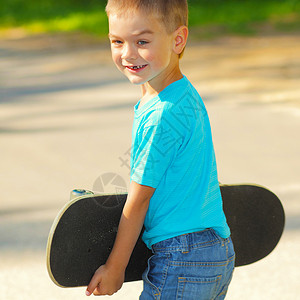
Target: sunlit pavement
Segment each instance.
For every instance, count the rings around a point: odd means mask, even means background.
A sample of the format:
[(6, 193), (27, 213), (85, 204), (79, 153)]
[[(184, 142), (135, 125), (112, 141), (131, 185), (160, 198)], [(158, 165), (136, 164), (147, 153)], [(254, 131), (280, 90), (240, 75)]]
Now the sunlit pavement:
[[(92, 189), (97, 178), (107, 172), (118, 174), (128, 183), (129, 179), (128, 165), (133, 107), (140, 95), (138, 87), (132, 86), (119, 73), (111, 62), (108, 47), (90, 41), (85, 47), (84, 40), (62, 36), (16, 40), (0, 40), (0, 147), (1, 151), (0, 200), (0, 299), (84, 299), (84, 288), (62, 289), (53, 284), (47, 274), (45, 252), (48, 233), (52, 222), (59, 209), (68, 199), (70, 190), (76, 187)], [(257, 183), (268, 187), (280, 197), (285, 208), (287, 220), (284, 235), (274, 252), (266, 258), (252, 265), (236, 269), (227, 299), (239, 300), (276, 299), (298, 299), (300, 238), (300, 161), (299, 157), (300, 149), (300, 39), (296, 35), (284, 36), (279, 35), (253, 38), (226, 38), (189, 44), (182, 62), (182, 69), (195, 85), (205, 101), (211, 121), (219, 171), (219, 180), (224, 183)], [(122, 290), (109, 299), (137, 299), (142, 287), (141, 282), (124, 284)], [(114, 192), (115, 186), (109, 185), (102, 187), (107, 192)]]

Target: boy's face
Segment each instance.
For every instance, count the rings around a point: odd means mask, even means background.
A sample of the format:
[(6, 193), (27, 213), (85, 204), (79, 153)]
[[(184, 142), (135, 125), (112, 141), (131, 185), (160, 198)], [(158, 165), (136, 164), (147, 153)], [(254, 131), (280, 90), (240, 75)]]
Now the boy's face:
[(173, 34), (168, 34), (165, 28), (157, 18), (136, 12), (127, 16), (109, 15), (109, 36), (111, 43), (112, 58), (119, 70), (126, 75), (131, 82), (135, 84), (143, 84), (147, 82), (160, 82), (169, 76), (174, 71), (174, 67), (178, 61), (178, 55), (173, 52)]

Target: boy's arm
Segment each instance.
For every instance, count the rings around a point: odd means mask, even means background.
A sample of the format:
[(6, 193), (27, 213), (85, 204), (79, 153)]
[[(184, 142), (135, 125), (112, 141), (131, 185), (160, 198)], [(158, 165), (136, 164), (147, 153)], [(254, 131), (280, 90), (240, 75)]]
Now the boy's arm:
[(125, 270), (129, 261), (130, 257), (141, 231), (149, 204), (149, 202), (155, 190), (154, 188), (137, 184), (136, 182), (132, 181), (130, 185), (129, 193), (125, 204), (123, 210), (114, 246), (108, 259), (105, 265), (101, 266), (95, 273), (86, 291), (86, 295), (90, 296), (93, 292), (95, 295), (111, 295), (120, 289), (124, 281)]

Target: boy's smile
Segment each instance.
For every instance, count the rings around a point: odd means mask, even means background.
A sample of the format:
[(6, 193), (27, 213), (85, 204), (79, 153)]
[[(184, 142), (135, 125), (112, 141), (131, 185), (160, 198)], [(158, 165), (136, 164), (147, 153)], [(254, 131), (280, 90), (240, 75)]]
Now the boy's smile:
[(129, 70), (127, 71), (130, 71), (134, 73), (140, 72), (141, 71), (147, 67), (147, 64), (143, 65), (137, 66), (131, 66), (129, 65), (125, 67)]
[(178, 55), (172, 50), (175, 42), (173, 33), (168, 34), (164, 26), (159, 21), (159, 19), (153, 16), (147, 16), (139, 12), (125, 15), (109, 15), (109, 38), (111, 43), (112, 57), (114, 62), (120, 71), (134, 84), (143, 84), (144, 86), (151, 86), (151, 89), (158, 93), (173, 81), (174, 77), (182, 77), (181, 73), (179, 69)]

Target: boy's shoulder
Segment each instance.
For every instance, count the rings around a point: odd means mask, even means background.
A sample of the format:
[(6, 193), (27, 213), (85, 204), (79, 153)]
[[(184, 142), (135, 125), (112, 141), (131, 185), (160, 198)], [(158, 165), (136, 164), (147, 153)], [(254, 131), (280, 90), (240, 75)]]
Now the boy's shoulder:
[(202, 116), (206, 115), (206, 109), (202, 100), (198, 92), (185, 76), (180, 80), (170, 85), (159, 94), (153, 104), (149, 108), (144, 116), (143, 127), (158, 126), (165, 128), (171, 127), (174, 130), (181, 131), (187, 129), (194, 124), (196, 120), (200, 120)]
[(167, 110), (172, 109), (170, 110), (175, 110), (179, 108), (184, 105), (200, 106), (198, 105), (204, 106), (201, 98), (197, 90), (187, 78), (185, 75), (183, 78), (179, 80), (174, 82), (167, 87), (158, 95), (160, 99), (162, 107)]
[(162, 109), (165, 114), (176, 115), (177, 118), (186, 119), (187, 116), (196, 117), (201, 111), (206, 113), (206, 109), (201, 97), (196, 89), (188, 79), (184, 76), (181, 80), (172, 84), (167, 88), (160, 94), (160, 98), (162, 105)]

